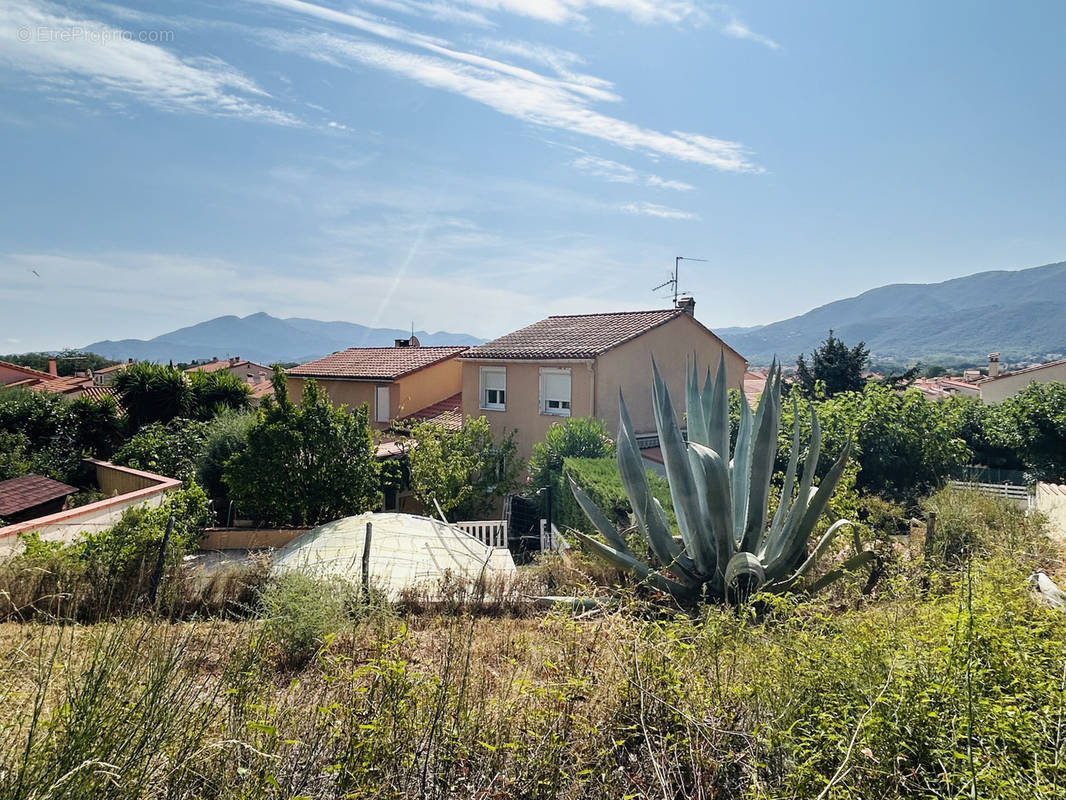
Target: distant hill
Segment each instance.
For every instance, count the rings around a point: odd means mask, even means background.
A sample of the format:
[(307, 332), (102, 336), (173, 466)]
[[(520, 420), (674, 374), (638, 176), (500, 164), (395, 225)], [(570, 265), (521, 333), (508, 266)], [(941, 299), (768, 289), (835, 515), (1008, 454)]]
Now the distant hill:
[(1050, 354), (1066, 352), (1066, 261), (1018, 271), (989, 271), (934, 284), (895, 284), (873, 289), (857, 296), (824, 305), (791, 319), (757, 327), (716, 329), (716, 333), (756, 365), (768, 364), (774, 355), (788, 363), (800, 354), (812, 352), (831, 330), (849, 346), (864, 340), (871, 353), (871, 360), (908, 362), (919, 359), (926, 363), (984, 359), (991, 352), (1000, 352), (1004, 362), (1039, 360)]
[[(350, 347), (392, 346), (396, 338), (408, 338), (411, 332), (398, 329), (374, 328), (347, 322), (326, 322), (301, 318), (281, 319), (262, 312), (243, 317), (223, 316), (146, 340), (133, 339), (94, 342), (82, 348), (115, 360), (133, 359), (160, 362), (188, 362), (216, 357), (238, 356), (261, 363), (308, 361)], [(466, 334), (415, 332), (422, 345), (477, 345), (485, 341)]]

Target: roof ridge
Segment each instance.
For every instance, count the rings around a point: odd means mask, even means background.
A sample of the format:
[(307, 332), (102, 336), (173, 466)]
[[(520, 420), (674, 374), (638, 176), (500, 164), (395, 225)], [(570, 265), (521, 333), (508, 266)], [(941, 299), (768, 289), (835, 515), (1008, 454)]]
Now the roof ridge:
[(551, 315), (546, 319), (559, 319), (583, 317), (616, 316), (621, 315), (644, 314), (675, 313), (684, 313), (683, 309), (672, 308), (674, 309), (654, 309), (627, 311), (597, 312), (581, 314), (555, 315)]

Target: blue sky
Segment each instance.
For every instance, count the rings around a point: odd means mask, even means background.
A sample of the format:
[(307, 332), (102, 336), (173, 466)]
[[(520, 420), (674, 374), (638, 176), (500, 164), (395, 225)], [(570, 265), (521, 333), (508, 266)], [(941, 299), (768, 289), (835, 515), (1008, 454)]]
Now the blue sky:
[(1063, 156), (1066, 4), (783, 2), (725, 5), (689, 0), (369, 0), (345, 3), (269, 0), (130, 4), (0, 0), (0, 295), (0, 352), (80, 345), (101, 338), (145, 338), (222, 314), (256, 312), (495, 336), (550, 314), (665, 307), (661, 284), (678, 254), (710, 259), (682, 266), (680, 288), (696, 295), (698, 318), (713, 327), (767, 323), (885, 283), (937, 281), (987, 269), (1028, 267), (1066, 259), (1066, 160)]

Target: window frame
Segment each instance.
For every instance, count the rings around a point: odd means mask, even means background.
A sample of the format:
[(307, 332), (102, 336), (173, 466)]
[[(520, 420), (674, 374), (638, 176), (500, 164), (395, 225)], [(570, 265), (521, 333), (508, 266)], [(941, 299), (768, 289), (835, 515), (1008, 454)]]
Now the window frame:
[[(506, 366), (481, 366), (479, 373), (479, 410), (502, 411), (506, 410), (507, 381)], [(486, 375), (503, 375), (503, 388), (487, 387), (486, 382)], [(489, 391), (502, 394), (502, 401), (489, 403)]]
[[(567, 417), (572, 416), (572, 370), (568, 367), (541, 367), (539, 371), (539, 391), (538, 406), (540, 415)], [(569, 390), (567, 399), (548, 396), (545, 378), (554, 375), (565, 375), (569, 383)], [(553, 408), (549, 407), (552, 402), (559, 403), (557, 407)]]

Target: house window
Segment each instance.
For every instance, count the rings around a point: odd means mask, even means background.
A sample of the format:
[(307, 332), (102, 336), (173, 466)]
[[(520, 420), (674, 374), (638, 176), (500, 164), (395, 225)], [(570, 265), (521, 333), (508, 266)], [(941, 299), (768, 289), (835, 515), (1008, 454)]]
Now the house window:
[(549, 415), (570, 416), (571, 412), (571, 374), (569, 368), (540, 368), (540, 413)]
[(382, 423), (386, 423), (390, 421), (390, 386), (377, 386), (375, 394), (375, 407), (376, 405), (375, 418), (376, 422)]
[(480, 371), (480, 408), (490, 410), (506, 410), (506, 367), (482, 367)]

